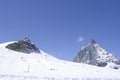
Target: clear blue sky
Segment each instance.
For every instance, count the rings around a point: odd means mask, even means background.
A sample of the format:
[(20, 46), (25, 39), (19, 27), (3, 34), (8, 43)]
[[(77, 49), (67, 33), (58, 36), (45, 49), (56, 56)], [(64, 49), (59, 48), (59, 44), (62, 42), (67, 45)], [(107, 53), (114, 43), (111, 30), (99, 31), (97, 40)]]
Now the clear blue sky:
[[(87, 44), (93, 38), (104, 48), (110, 52), (114, 53), (114, 54), (120, 58), (120, 36), (119, 38), (120, 32), (120, 0), (0, 0), (0, 43), (2, 43), (8, 41), (20, 40), (26, 37), (29, 37), (38, 47), (56, 57), (62, 59), (71, 61), (80, 50), (81, 47)], [(79, 41), (78, 40), (79, 37), (81, 37)]]

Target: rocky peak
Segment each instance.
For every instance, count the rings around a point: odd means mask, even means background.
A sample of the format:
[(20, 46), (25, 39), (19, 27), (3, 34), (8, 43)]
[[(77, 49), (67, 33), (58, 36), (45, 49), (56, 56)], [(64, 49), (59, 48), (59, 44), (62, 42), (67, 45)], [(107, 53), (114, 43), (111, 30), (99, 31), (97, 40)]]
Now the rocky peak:
[(34, 52), (35, 53), (40, 53), (39, 49), (35, 46), (36, 45), (32, 43), (29, 38), (24, 38), (26, 39), (15, 42), (11, 44), (9, 44), (5, 47), (7, 48), (15, 51), (26, 53), (28, 53), (29, 54)]
[(108, 52), (100, 46), (98, 45), (94, 39), (92, 39), (88, 45), (82, 48), (81, 49), (80, 51), (74, 59), (73, 61), (76, 62), (80, 63), (84, 63), (97, 66), (103, 67), (107, 66), (108, 63), (114, 63), (119, 65), (120, 63), (119, 59), (115, 58), (117, 57), (112, 54)]
[(96, 41), (93, 39), (91, 39), (90, 44), (96, 44)]

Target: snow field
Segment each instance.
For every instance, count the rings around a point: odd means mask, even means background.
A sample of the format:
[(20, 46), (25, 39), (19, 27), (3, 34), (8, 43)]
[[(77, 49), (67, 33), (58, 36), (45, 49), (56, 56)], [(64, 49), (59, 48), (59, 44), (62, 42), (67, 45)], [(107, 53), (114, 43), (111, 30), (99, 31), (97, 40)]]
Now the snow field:
[(41, 50), (41, 54), (34, 54), (36, 53), (27, 54), (10, 50), (5, 48), (5, 45), (7, 45), (7, 43), (3, 44), (0, 44), (0, 80), (120, 80), (120, 69), (117, 70), (109, 68), (110, 67), (99, 67), (85, 64), (81, 63), (77, 63), (61, 60), (58, 59), (48, 54)]

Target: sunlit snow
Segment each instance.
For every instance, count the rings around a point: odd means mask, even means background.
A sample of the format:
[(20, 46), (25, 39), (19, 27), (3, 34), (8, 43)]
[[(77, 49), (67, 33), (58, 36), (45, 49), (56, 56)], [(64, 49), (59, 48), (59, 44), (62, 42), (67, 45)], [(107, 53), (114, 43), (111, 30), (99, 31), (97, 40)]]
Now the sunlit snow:
[[(81, 63), (77, 63), (61, 60), (58, 59), (48, 54), (41, 50), (41, 54), (31, 53), (32, 54), (27, 54), (10, 50), (4, 47), (9, 43), (2, 43), (4, 44), (0, 44), (0, 80), (120, 80), (120, 69), (114, 70), (116, 69), (112, 69), (109, 67), (99, 67), (85, 64)], [(13, 42), (9, 42), (11, 43)], [(114, 64), (113, 65), (114, 67)]]

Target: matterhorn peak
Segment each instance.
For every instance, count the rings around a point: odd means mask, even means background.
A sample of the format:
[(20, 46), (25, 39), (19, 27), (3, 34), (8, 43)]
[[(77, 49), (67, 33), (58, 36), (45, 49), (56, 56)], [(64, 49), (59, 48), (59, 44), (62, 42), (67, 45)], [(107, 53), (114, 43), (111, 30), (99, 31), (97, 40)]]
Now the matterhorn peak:
[(96, 41), (93, 39), (91, 39), (90, 44), (96, 44)]
[(90, 47), (95, 47), (95, 45), (98, 45), (96, 41), (94, 40), (96, 39), (91, 39), (87, 46)]
[(119, 59), (115, 58), (117, 57), (111, 53), (110, 53), (97, 44), (95, 40), (93, 39), (89, 42), (88, 46), (82, 47), (80, 51), (74, 59), (73, 61), (75, 62), (84, 63), (97, 66), (104, 67), (108, 65), (110, 63), (114, 63), (118, 65), (120, 64), (120, 63)]
[(36, 45), (32, 43), (29, 38), (25, 38), (24, 40), (20, 40), (7, 45), (6, 48), (16, 51), (26, 53), (40, 53), (39, 49), (35, 46)]

